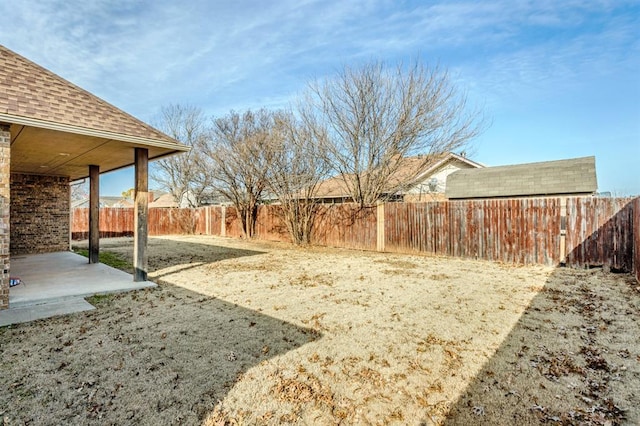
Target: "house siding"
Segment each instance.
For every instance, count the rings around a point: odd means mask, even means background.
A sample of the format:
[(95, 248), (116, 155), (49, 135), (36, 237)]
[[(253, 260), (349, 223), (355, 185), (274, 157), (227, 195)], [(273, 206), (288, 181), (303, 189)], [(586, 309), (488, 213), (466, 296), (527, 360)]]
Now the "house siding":
[[(446, 199), (444, 194), (445, 192), (447, 179), (449, 175), (459, 170), (477, 168), (469, 164), (456, 160), (452, 160), (428, 175), (406, 193), (404, 197), (405, 202), (441, 201)], [(434, 178), (438, 181), (433, 191), (430, 186), (430, 181)]]
[(9, 304), (9, 297), (10, 261), (10, 159), (10, 141), (11, 137), (9, 126), (0, 124), (0, 309), (7, 309)]
[(56, 176), (45, 176), (25, 174), (11, 174), (11, 186), (10, 249), (12, 255), (64, 251), (69, 249), (70, 215), (70, 190), (68, 178)]

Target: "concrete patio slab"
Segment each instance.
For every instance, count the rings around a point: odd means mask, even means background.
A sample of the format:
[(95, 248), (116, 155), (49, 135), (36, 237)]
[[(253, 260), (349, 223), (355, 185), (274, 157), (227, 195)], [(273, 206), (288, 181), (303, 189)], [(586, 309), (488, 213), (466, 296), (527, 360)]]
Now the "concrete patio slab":
[(72, 298), (59, 301), (53, 301), (36, 305), (29, 305), (0, 311), (0, 327), (27, 322), (63, 315), (91, 310), (95, 309), (95, 307), (82, 298)]
[(10, 288), (9, 309), (0, 312), (0, 326), (89, 309), (90, 305), (82, 298), (94, 295), (135, 290), (157, 286), (151, 282), (134, 282), (132, 275), (103, 264), (89, 264), (87, 258), (71, 252), (58, 252), (44, 254), (11, 256), (11, 278), (19, 278), (23, 283)]

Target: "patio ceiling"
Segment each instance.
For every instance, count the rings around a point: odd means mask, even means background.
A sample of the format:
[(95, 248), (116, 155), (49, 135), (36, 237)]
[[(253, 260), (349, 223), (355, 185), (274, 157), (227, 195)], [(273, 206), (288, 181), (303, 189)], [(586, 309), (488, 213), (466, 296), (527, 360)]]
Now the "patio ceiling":
[[(4, 118), (5, 122), (10, 122), (11, 139), (11, 156), (10, 169), (12, 173), (20, 173), (65, 176), (73, 180), (85, 178), (89, 175), (89, 165), (98, 165), (102, 173), (134, 165), (134, 148), (148, 148), (150, 160), (189, 150), (185, 146), (174, 143), (129, 136), (113, 134), (107, 132), (49, 123), (32, 122), (27, 125), (28, 120), (12, 118)], [(1, 113), (0, 115), (0, 121), (4, 120)], [(21, 120), (22, 124), (14, 123)]]

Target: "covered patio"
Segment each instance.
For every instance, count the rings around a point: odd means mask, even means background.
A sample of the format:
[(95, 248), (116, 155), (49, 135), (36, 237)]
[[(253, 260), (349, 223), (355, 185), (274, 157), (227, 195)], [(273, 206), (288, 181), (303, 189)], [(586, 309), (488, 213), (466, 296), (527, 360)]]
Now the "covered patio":
[[(43, 307), (42, 300), (62, 300), (66, 298), (136, 288), (146, 285), (147, 263), (148, 161), (187, 151), (189, 148), (139, 120), (10, 50), (0, 45), (0, 267), (0, 310), (29, 305)], [(134, 276), (98, 264), (99, 244), (99, 174), (131, 166), (135, 167), (135, 215)], [(89, 259), (79, 257), (69, 252), (70, 238), (70, 183), (82, 179), (90, 179)], [(10, 288), (9, 279), (18, 275), (26, 284)]]
[(35, 320), (57, 315), (94, 309), (84, 298), (88, 296), (151, 288), (157, 285), (149, 281), (134, 282), (130, 274), (100, 263), (88, 264), (87, 258), (69, 251), (16, 256), (11, 259), (12, 275), (20, 278), (22, 283), (10, 289), (10, 309), (0, 311), (0, 326)]

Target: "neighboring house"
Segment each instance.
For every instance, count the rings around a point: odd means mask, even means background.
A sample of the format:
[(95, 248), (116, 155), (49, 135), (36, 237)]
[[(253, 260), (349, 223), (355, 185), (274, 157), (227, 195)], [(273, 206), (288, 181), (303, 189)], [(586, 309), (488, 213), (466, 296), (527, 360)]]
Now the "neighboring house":
[(448, 177), (446, 188), (446, 197), (453, 200), (458, 199), (500, 198), (523, 197), (595, 196), (597, 188), (595, 157), (587, 157), (552, 161), (464, 170), (457, 171)]
[(212, 190), (200, 196), (201, 206), (214, 205), (219, 205), (228, 204), (230, 201), (221, 194), (214, 190)]
[[(138, 172), (135, 178), (137, 187), (148, 188), (148, 161), (189, 150), (186, 146), (99, 98), (6, 48), (0, 45), (0, 309), (7, 308), (9, 299), (10, 256), (68, 250), (70, 235), (70, 182), (88, 178), (92, 183), (99, 179), (99, 174), (135, 165)], [(89, 263), (98, 262), (98, 217), (90, 213), (89, 242)], [(133, 262), (141, 262), (134, 269), (134, 280), (146, 279), (146, 249), (146, 244), (137, 244)], [(147, 219), (143, 208), (137, 217), (141, 229), (147, 229)], [(91, 187), (93, 201), (99, 199), (98, 184)]]
[(441, 200), (445, 199), (445, 193), (446, 183), (449, 175), (459, 170), (485, 168), (483, 164), (471, 160), (462, 155), (452, 153), (448, 153), (427, 166), (427, 167), (402, 194), (405, 202), (416, 202), (424, 201)]
[[(174, 208), (181, 207), (174, 201), (173, 194), (161, 192), (148, 192), (148, 208)], [(134, 204), (132, 199), (115, 196), (101, 196), (99, 199), (99, 208), (133, 208)], [(88, 199), (79, 200), (72, 203), (71, 208), (89, 208), (89, 200)]]
[(201, 206), (212, 205), (218, 205), (225, 201), (219, 197), (221, 196), (214, 196), (213, 193), (206, 193), (200, 196), (200, 204), (192, 192), (189, 191), (183, 195), (180, 203), (176, 202), (172, 194), (168, 193), (159, 192), (157, 197), (152, 201), (150, 201), (149, 208), (188, 208), (195, 205)]
[[(131, 208), (134, 206), (133, 201), (122, 197), (114, 196), (100, 196), (99, 199), (99, 207), (102, 208), (110, 207), (111, 208)], [(74, 208), (89, 208), (89, 199), (87, 198), (85, 199), (79, 200), (72, 202), (71, 207)]]
[[(134, 204), (132, 200), (123, 198), (120, 198), (120, 199), (114, 202), (110, 205), (107, 205), (108, 202), (111, 202), (111, 200), (107, 200), (105, 203), (106, 208), (107, 207), (118, 208), (133, 208)], [(102, 207), (102, 204), (99, 206)], [(112, 198), (116, 198), (118, 197), (114, 197)], [(101, 199), (103, 198), (102, 196)], [(111, 198), (113, 197), (108, 197)]]
[(162, 193), (151, 202), (149, 204), (149, 208), (176, 208), (180, 206), (178, 204), (171, 193)]
[[(481, 164), (473, 161), (461, 155), (450, 152), (437, 157), (423, 166), (424, 158), (419, 156), (405, 158), (397, 171), (391, 176), (385, 198), (393, 200), (410, 202), (440, 200), (444, 199), (444, 194), (447, 178), (452, 173), (462, 169), (473, 169), (485, 167)], [(353, 201), (343, 177), (337, 175), (320, 183), (317, 189), (316, 198), (320, 199), (325, 203), (339, 203)], [(423, 170), (416, 173), (421, 166)]]

